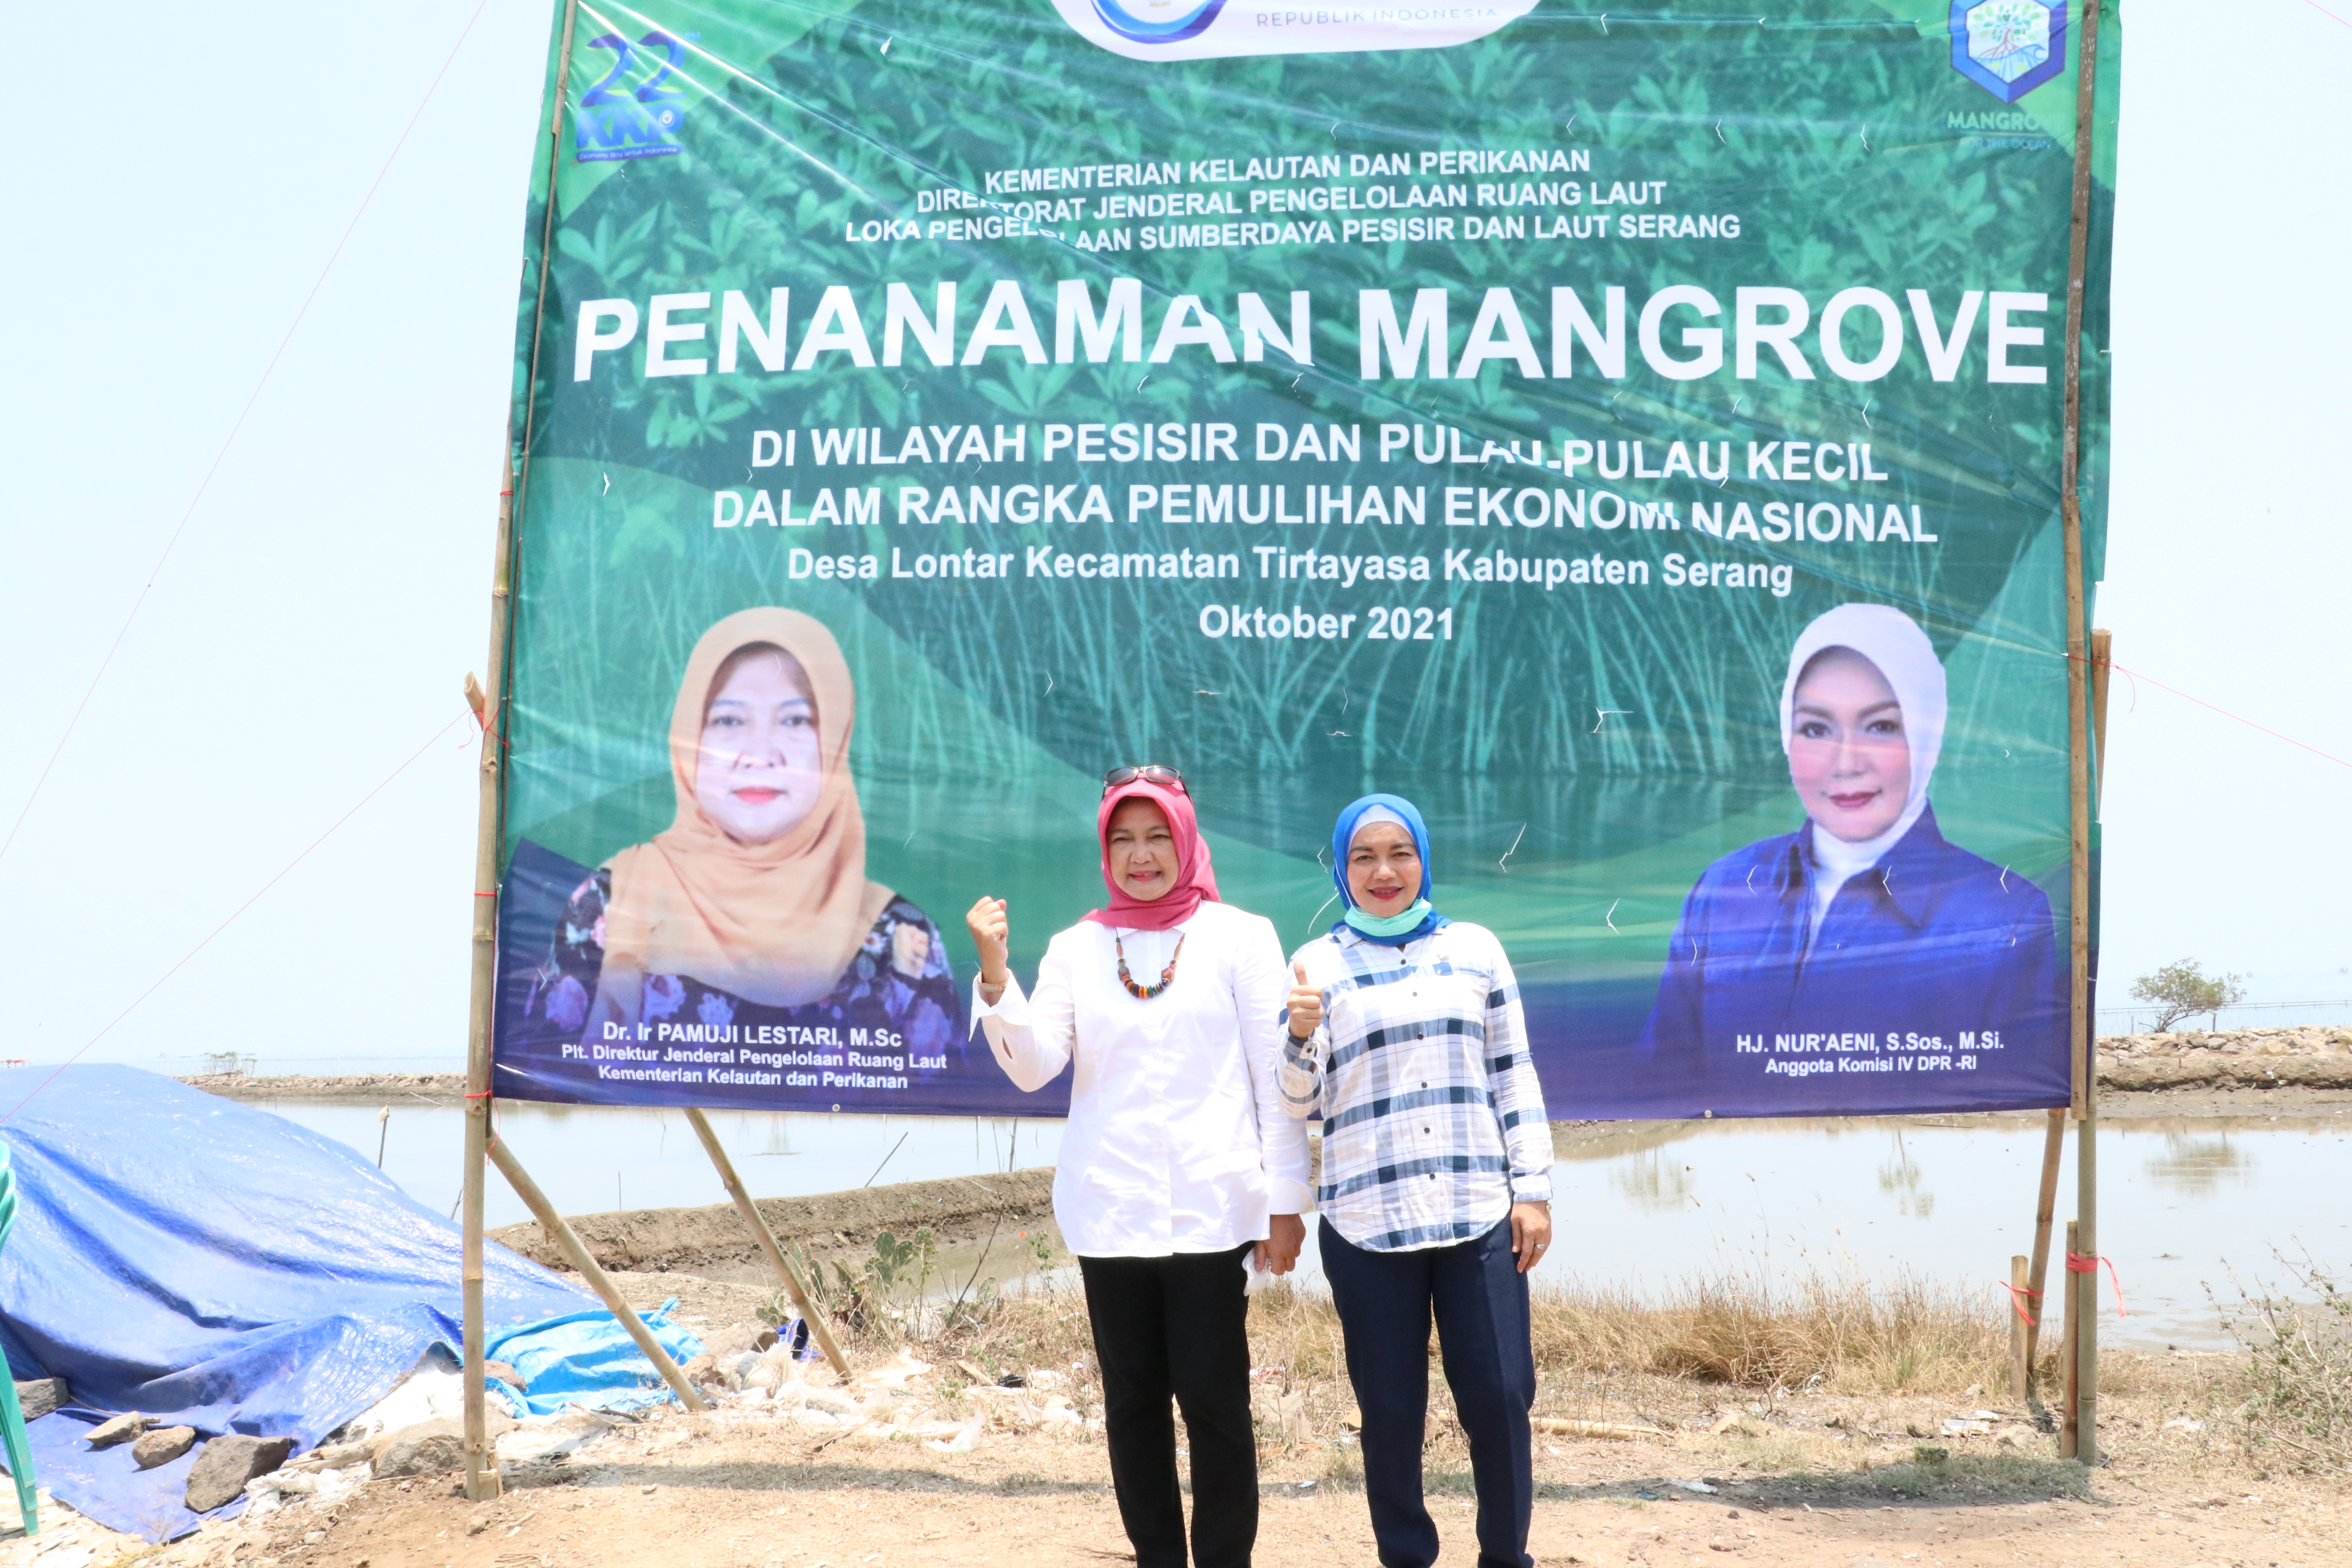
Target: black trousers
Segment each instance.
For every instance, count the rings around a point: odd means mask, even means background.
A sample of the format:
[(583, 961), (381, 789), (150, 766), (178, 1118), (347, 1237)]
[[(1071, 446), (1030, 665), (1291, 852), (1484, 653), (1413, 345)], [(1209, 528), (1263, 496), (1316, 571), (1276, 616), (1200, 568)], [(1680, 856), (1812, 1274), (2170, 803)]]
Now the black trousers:
[(1258, 1510), (1256, 1458), (1250, 1407), (1244, 1245), (1234, 1250), (1160, 1258), (1079, 1258), (1092, 1332), (1104, 1386), (1106, 1427), (1116, 1499), (1139, 1568), (1186, 1568), (1186, 1533), (1177, 1470), (1171, 1395), (1182, 1413), (1189, 1440), (1193, 1496), (1192, 1556), (1198, 1568), (1248, 1568), (1255, 1537)]
[(1527, 1549), (1533, 1496), (1529, 1415), (1536, 1388), (1526, 1276), (1517, 1271), (1507, 1217), (1485, 1235), (1453, 1246), (1402, 1252), (1380, 1252), (1353, 1247), (1326, 1219), (1320, 1224), (1320, 1254), (1342, 1326), (1350, 1380), (1360, 1409), (1365, 1489), (1382, 1568), (1427, 1568), (1439, 1556), (1439, 1535), (1423, 1500), (1422, 1464), (1428, 1391), (1428, 1345), (1433, 1311), (1439, 1335), (1443, 1368), (1470, 1447), (1475, 1497), (1479, 1568), (1533, 1568)]

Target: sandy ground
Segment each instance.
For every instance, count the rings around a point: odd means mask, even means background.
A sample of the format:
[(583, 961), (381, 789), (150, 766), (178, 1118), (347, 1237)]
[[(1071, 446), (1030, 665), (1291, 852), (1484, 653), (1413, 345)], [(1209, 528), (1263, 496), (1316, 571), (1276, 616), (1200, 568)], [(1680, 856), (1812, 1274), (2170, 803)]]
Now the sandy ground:
[[(990, 1432), (971, 1453), (942, 1453), (917, 1437), (870, 1441), (792, 1428), (764, 1411), (658, 1415), (562, 1463), (513, 1475), (500, 1500), (469, 1505), (452, 1479), (372, 1482), (339, 1504), (292, 1504), (263, 1519), (215, 1527), (143, 1558), (159, 1568), (331, 1564), (341, 1568), (508, 1568), (662, 1563), (682, 1568), (846, 1568), (850, 1564), (1094, 1564), (1131, 1559), (1110, 1494), (1100, 1438)], [(1948, 1481), (1911, 1464), (1759, 1473), (1810, 1446), (1773, 1422), (1760, 1439), (1684, 1432), (1630, 1444), (1544, 1440), (1531, 1551), (1541, 1564), (1710, 1563), (1722, 1553), (1757, 1563), (1862, 1568), (1897, 1564), (2285, 1564), (2352, 1563), (2352, 1510), (2343, 1490), (2200, 1462), (2132, 1426), (2129, 1414), (2116, 1423), (2116, 1460), (2084, 1489), (2079, 1468), (2023, 1457), (1948, 1463)], [(1349, 1480), (1348, 1449), (1322, 1441), (1265, 1456), (1258, 1561), (1372, 1565), (1373, 1545), (1360, 1491)], [(121, 1562), (141, 1545), (84, 1525), (68, 1538), (53, 1510), (50, 1533), (0, 1542), (0, 1563), (68, 1568)], [(1465, 1475), (1433, 1467), (1432, 1504), (1452, 1563), (1475, 1559)], [(1683, 1490), (1677, 1479), (1715, 1487), (1711, 1496)]]
[[(2236, 1444), (2234, 1374), (2225, 1358), (2117, 1356), (2102, 1383), (2107, 1463), (2094, 1472), (2053, 1458), (2053, 1441), (2000, 1394), (1864, 1398), (1814, 1393), (1773, 1397), (1688, 1381), (1630, 1376), (1544, 1388), (1538, 1415), (1655, 1426), (1657, 1435), (1612, 1442), (1539, 1433), (1533, 1553), (1541, 1564), (1663, 1564), (1720, 1560), (1837, 1568), (1996, 1564), (2352, 1564), (2352, 1485), (2269, 1471)], [(824, 1426), (751, 1391), (705, 1413), (662, 1410), (556, 1460), (508, 1466), (502, 1499), (469, 1504), (453, 1477), (369, 1481), (333, 1502), (305, 1499), (151, 1549), (46, 1500), (42, 1535), (0, 1532), (0, 1568), (100, 1568), (136, 1561), (161, 1568), (628, 1568), (648, 1561), (681, 1568), (845, 1568), (898, 1563), (1097, 1564), (1133, 1560), (1118, 1521), (1100, 1433), (1085, 1421), (1084, 1369), (1062, 1369), (1076, 1404), (1044, 1422), (1044, 1392), (975, 1391), (969, 1373), (946, 1359), (901, 1384), (860, 1379), (857, 1414)], [(1287, 1389), (1283, 1369), (1265, 1368), (1259, 1562), (1374, 1564), (1343, 1384), (1310, 1386), (1286, 1430), (1272, 1402)], [(2331, 1118), (2352, 1113), (2352, 1092), (2323, 1087), (2207, 1084), (2103, 1096), (2103, 1113), (2122, 1118)], [(676, 1294), (688, 1323), (738, 1323), (773, 1292), (756, 1267), (730, 1278), (651, 1271), (619, 1274), (628, 1298), (646, 1307)], [(1475, 1561), (1465, 1458), (1457, 1430), (1438, 1419), (1427, 1450), (1432, 1500), (1451, 1563)], [(1680, 1127), (1559, 1123), (1562, 1157), (1604, 1157), (1625, 1139), (1671, 1139)], [(240, 1098), (322, 1097), (323, 1079), (293, 1089), (217, 1083)], [(976, 1414), (984, 1416), (975, 1447), (954, 1453), (939, 1446)], [(632, 1215), (631, 1241), (688, 1242)], [(838, 1246), (884, 1216), (858, 1214), (830, 1232)], [(358, 1095), (378, 1100), (393, 1080), (370, 1080)], [(709, 1215), (714, 1239), (732, 1211)]]
[[(1659, 1377), (1596, 1378), (1543, 1390), (1538, 1414), (1657, 1427), (1657, 1435), (1613, 1442), (1538, 1433), (1534, 1557), (1547, 1566), (1743, 1562), (1839, 1568), (2036, 1563), (2231, 1565), (2352, 1563), (2352, 1486), (2265, 1471), (2233, 1441), (2231, 1369), (2223, 1357), (2118, 1357), (2103, 1400), (2108, 1462), (2094, 1473), (2051, 1458), (2053, 1441), (2002, 1396), (1779, 1396)], [(302, 1500), (153, 1549), (50, 1505), (40, 1537), (0, 1534), (0, 1568), (845, 1568), (896, 1564), (1098, 1564), (1133, 1560), (1120, 1529), (1083, 1369), (1028, 1368), (1028, 1390), (978, 1387), (971, 1368), (942, 1356), (924, 1372), (868, 1351), (848, 1389), (819, 1365), (807, 1384), (859, 1402), (856, 1415), (828, 1418), (749, 1389), (701, 1414), (663, 1409), (558, 1459), (506, 1465), (501, 1499), (469, 1504), (456, 1475), (366, 1482), (338, 1500)], [(1283, 1369), (1263, 1369), (1260, 1563), (1375, 1563), (1343, 1384), (1312, 1386), (1286, 1432), (1279, 1410)], [(1451, 1563), (1474, 1562), (1473, 1510), (1459, 1431), (1439, 1418), (1426, 1450), (1432, 1503)], [(679, 1293), (688, 1321), (733, 1321), (750, 1287), (646, 1273), (624, 1279), (632, 1300)], [(954, 1431), (977, 1418), (976, 1447), (947, 1452)]]

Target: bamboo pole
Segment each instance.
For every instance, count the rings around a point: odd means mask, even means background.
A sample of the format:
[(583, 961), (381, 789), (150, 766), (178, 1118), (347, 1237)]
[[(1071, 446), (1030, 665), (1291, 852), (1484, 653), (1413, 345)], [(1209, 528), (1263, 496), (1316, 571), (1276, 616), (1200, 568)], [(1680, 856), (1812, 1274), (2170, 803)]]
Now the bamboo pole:
[(2042, 1323), (2046, 1322), (2051, 1298), (2045, 1288), (2067, 1113), (2062, 1107), (2050, 1111), (2039, 1190), (2034, 1237), (2027, 1283), (2036, 1323), (2027, 1330), (2027, 1356), (2030, 1380), (2038, 1354)]
[(467, 696), (481, 724), (476, 877), (473, 900), (471, 984), (463, 1170), (461, 1268), (464, 1440), (467, 1498), (481, 1501), (499, 1495), (499, 1476), (489, 1445), (482, 1345), (484, 1333), (483, 1275), (485, 1158), (494, 1152), (490, 1127), (493, 1102), (492, 1048), (499, 858), (502, 838), (504, 700), (508, 689), (519, 469), (529, 450), (530, 398), (535, 395), (540, 330), (549, 281), (549, 253), (553, 246), (557, 174), (562, 164), (562, 130), (577, 0), (566, 0), (556, 74), (530, 381), (525, 392), (522, 453), (519, 458), (511, 423), (507, 436), (497, 531), (486, 686), (467, 681)]
[(2011, 1256), (2010, 1279), (2012, 1307), (2010, 1319), (2011, 1397), (2021, 1405), (2028, 1398), (2031, 1384), (2031, 1318), (2039, 1321), (2040, 1307), (2028, 1291), (2028, 1258), (2023, 1255)]
[[(2070, 773), (2070, 898), (2072, 1110), (2077, 1121), (2077, 1218), (2069, 1255), (2096, 1248), (2095, 1049), (2090, 1006), (2090, 831), (2092, 799), (2089, 712), (2090, 679), (2080, 496), (2081, 366), (2094, 142), (2097, 32), (2101, 0), (2085, 0), (2081, 11), (2064, 346), (2064, 397), (2060, 490), (2065, 575)], [(2070, 1310), (2068, 1321), (2074, 1354), (2070, 1363), (2069, 1430), (2074, 1434), (2074, 1455), (2085, 1464), (2095, 1464), (2096, 1326), (2088, 1314)], [(2070, 1289), (2070, 1309), (2078, 1297)]]
[(505, 1144), (495, 1143), (488, 1153), (541, 1225), (627, 1332), (688, 1410), (700, 1411), (709, 1407), (635, 1311), (626, 1304), (611, 1279)]
[[(472, 916), (470, 997), (464, 1148), (461, 1273), (466, 1489), (468, 1499), (481, 1501), (499, 1495), (499, 1469), (489, 1447), (483, 1357), (484, 1159), (488, 1147), (492, 1101), (491, 1024), (496, 985), (496, 924), (499, 853), (502, 826), (500, 735), (503, 717), (478, 691), (468, 676), (468, 695), (480, 722), (477, 856)], [(500, 497), (493, 580), (488, 672), (491, 690), (503, 689), (503, 666), (511, 607), (512, 467), (509, 457)]]
[(845, 1382), (850, 1377), (850, 1368), (824, 1318), (812, 1303), (808, 1292), (761, 1214), (701, 1110), (688, 1107), (685, 1114), (709, 1157), (738, 1211), (782, 1280), (793, 1303), (822, 1350)]

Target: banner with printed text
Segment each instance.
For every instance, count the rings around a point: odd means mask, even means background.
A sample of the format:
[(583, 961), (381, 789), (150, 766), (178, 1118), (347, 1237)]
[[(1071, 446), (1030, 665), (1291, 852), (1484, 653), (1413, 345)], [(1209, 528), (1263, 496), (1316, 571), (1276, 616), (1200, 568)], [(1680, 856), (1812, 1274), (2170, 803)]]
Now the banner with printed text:
[[(1958, 0), (1928, 20), (1874, 0), (1802, 0), (1766, 16), (1559, 9), (1545, 1), (1315, 7), (1275, 0), (676, 0), (625, 6), (557, 5), (517, 332), (518, 532), (496, 1090), (549, 1100), (920, 1113), (1059, 1114), (1068, 1081), (1022, 1095), (967, 1027), (974, 955), (962, 914), (982, 894), (1008, 899), (1016, 972), (1103, 895), (1093, 821), (1106, 768), (1154, 762), (1181, 770), (1229, 903), (1267, 916), (1292, 949), (1332, 925), (1331, 822), (1360, 794), (1402, 794), (1428, 818), (1438, 909), (1501, 938), (1556, 1119), (1956, 1111), (2065, 1103), (2069, 744), (2060, 479), (2079, 8), (2055, 0)], [(2085, 582), (2100, 575), (2106, 460), (2105, 303), (2118, 25), (2104, 16), (2082, 363)]]

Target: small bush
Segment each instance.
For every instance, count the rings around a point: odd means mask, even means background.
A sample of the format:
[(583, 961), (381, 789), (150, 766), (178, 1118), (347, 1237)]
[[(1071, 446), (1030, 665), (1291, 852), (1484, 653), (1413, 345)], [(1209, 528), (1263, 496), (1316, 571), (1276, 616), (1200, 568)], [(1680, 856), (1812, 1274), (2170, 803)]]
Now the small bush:
[(2352, 1475), (2352, 1299), (2334, 1273), (2307, 1258), (2298, 1263), (2281, 1255), (2277, 1258), (2305, 1299), (2241, 1291), (2236, 1304), (2219, 1304), (2226, 1326), (2252, 1353), (2246, 1373), (2251, 1395), (2242, 1409), (2246, 1446), (2288, 1467), (2320, 1474)]

